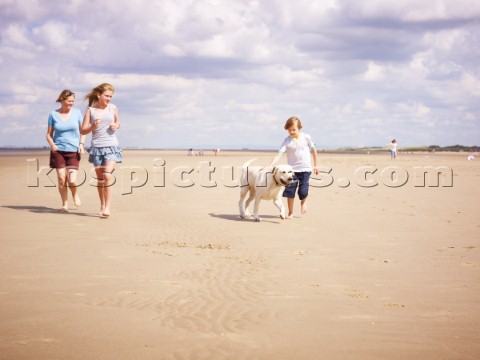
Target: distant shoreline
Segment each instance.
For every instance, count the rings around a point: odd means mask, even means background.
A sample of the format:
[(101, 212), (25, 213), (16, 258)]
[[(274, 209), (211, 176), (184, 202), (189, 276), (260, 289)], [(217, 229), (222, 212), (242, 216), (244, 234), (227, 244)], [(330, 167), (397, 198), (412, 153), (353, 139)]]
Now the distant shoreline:
[[(439, 152), (440, 153), (461, 153), (478, 152), (479, 147), (466, 147), (457, 145), (453, 147), (436, 148), (426, 147), (407, 147), (398, 149), (399, 153), (409, 154), (420, 153), (422, 154)], [(348, 147), (344, 148), (318, 149), (318, 153), (323, 154), (369, 154), (371, 155), (388, 153), (390, 150), (387, 148), (373, 147), (369, 148), (355, 148)], [(26, 153), (29, 152), (48, 152), (51, 150), (47, 147), (0, 147), (0, 154)], [(245, 148), (241, 149), (221, 149), (220, 153), (247, 152), (274, 153), (278, 151), (278, 149), (256, 149)], [(127, 148), (123, 151), (148, 151), (171, 152), (188, 152), (188, 149), (148, 148)], [(205, 155), (207, 155), (215, 150), (210, 148), (198, 149), (194, 148), (194, 156), (201, 150), (203, 150)]]

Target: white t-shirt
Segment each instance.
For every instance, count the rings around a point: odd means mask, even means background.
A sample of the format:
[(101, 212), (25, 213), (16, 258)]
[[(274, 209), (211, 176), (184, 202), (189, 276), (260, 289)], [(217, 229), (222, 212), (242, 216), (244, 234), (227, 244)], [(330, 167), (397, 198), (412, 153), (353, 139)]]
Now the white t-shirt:
[(304, 133), (300, 133), (298, 139), (293, 139), (289, 136), (284, 140), (280, 148), (279, 153), (287, 153), (287, 160), (288, 164), (292, 167), (295, 172), (312, 172), (311, 159), (311, 150), (316, 148), (316, 145), (312, 139), (310, 135)]

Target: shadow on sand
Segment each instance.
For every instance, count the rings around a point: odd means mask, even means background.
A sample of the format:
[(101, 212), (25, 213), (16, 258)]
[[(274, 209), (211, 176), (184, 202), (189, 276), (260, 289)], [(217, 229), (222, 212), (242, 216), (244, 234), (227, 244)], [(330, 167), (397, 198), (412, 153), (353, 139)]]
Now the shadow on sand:
[(69, 213), (65, 213), (59, 212), (57, 208), (51, 208), (43, 206), (23, 206), (7, 205), (3, 205), (2, 207), (11, 209), (18, 210), (26, 211), (34, 213), (39, 213), (43, 214), (48, 213), (64, 215), (72, 215), (88, 217), (98, 217), (100, 216), (96, 215), (80, 212), (72, 211), (67, 212)]
[[(239, 218), (241, 217), (237, 214), (220, 214), (210, 213), (209, 215), (212, 217), (231, 221), (240, 222), (248, 222), (257, 223), (252, 219), (254, 218), (245, 219)], [(278, 216), (268, 215), (264, 215), (260, 217), (262, 221), (263, 222), (267, 222), (277, 224), (281, 223), (282, 220)], [(277, 220), (279, 221), (273, 221), (273, 219)]]

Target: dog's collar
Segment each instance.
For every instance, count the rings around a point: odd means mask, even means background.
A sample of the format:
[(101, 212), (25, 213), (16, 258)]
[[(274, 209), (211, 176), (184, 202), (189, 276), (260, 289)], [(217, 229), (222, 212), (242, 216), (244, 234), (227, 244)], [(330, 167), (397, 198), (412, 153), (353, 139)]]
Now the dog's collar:
[(272, 170), (272, 176), (274, 180), (278, 187), (279, 186), (286, 186), (282, 183), (277, 182), (276, 178), (274, 174), (276, 170), (276, 168), (275, 166)]

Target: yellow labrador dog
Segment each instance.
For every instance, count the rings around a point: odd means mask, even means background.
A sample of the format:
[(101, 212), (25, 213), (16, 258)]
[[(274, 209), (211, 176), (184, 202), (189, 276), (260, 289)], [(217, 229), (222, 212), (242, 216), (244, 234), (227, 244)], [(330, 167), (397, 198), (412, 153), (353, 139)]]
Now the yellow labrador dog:
[[(280, 211), (280, 217), (285, 220), (285, 209), (281, 197), (284, 187), (288, 187), (292, 182), (294, 178), (294, 172), (290, 165), (279, 165), (272, 168), (263, 168), (260, 166), (248, 166), (256, 159), (252, 159), (243, 165), (240, 181), (241, 189), (239, 202), (240, 218), (252, 218), (247, 209), (254, 198), (255, 200), (253, 217), (255, 221), (262, 221), (258, 215), (260, 200), (272, 200)], [(244, 204), (244, 200), (249, 192), (249, 196)]]

